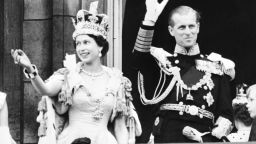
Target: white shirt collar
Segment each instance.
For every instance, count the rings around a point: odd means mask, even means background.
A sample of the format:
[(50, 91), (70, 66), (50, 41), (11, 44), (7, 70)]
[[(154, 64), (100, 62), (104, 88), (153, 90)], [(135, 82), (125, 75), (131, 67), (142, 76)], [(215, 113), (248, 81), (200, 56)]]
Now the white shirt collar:
[(185, 48), (180, 46), (176, 44), (174, 52), (175, 53), (186, 55), (192, 56), (195, 55), (200, 54), (200, 50), (198, 44), (196, 44), (187, 51)]

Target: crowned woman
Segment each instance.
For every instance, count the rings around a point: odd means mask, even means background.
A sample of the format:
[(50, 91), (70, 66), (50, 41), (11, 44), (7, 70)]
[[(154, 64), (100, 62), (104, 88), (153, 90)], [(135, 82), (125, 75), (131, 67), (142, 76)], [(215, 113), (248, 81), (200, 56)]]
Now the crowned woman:
[[(37, 119), (40, 123), (39, 134), (40, 138), (38, 143), (45, 144), (70, 144), (78, 139), (85, 138), (92, 144), (120, 144), (135, 143), (135, 135), (141, 135), (141, 130), (139, 121), (137, 115), (131, 102), (132, 98), (130, 94), (131, 88), (131, 82), (123, 76), (121, 71), (115, 68), (106, 67), (101, 63), (101, 59), (107, 52), (109, 48), (109, 44), (107, 40), (108, 28), (108, 17), (104, 14), (93, 13), (85, 10), (79, 10), (76, 17), (73, 21), (75, 29), (72, 36), (74, 41), (76, 52), (80, 62), (76, 63), (76, 58), (71, 55), (67, 55), (64, 64), (64, 68), (58, 70), (47, 80), (43, 81), (39, 75), (36, 66), (32, 64), (26, 54), (21, 50), (12, 50), (12, 55), (14, 59), (15, 63), (23, 67), (25, 76), (30, 79), (35, 89), (44, 96), (41, 101), (38, 109), (40, 113)], [(56, 111), (59, 115), (68, 114), (68, 119), (63, 124), (61, 129), (54, 116)], [(56, 101), (52, 100), (56, 97)]]

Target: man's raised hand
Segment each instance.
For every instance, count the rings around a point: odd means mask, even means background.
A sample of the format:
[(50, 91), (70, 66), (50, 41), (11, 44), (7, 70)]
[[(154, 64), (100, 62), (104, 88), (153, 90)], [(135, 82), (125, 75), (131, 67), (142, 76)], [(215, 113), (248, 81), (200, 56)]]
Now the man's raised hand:
[(164, 8), (165, 7), (169, 0), (164, 0), (160, 3), (159, 4), (158, 0), (146, 0), (146, 7), (147, 11), (144, 18), (144, 21), (149, 21), (155, 23), (157, 20), (159, 16), (162, 12)]

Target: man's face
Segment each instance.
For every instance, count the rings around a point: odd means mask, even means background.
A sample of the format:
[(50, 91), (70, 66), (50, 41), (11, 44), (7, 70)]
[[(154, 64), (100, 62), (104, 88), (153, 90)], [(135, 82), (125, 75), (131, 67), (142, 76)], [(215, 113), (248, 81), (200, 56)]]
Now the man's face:
[(248, 102), (246, 106), (248, 108), (248, 112), (250, 113), (251, 118), (256, 118), (256, 90), (252, 90), (248, 96)]
[(173, 27), (171, 26), (168, 27), (169, 29), (170, 34), (175, 38), (177, 44), (183, 47), (188, 48), (189, 48), (196, 44), (197, 38), (197, 36), (199, 32), (199, 24), (200, 23), (196, 22), (196, 16), (194, 12), (190, 11), (189, 13), (183, 14), (175, 13), (172, 18), (174, 22), (174, 26)]

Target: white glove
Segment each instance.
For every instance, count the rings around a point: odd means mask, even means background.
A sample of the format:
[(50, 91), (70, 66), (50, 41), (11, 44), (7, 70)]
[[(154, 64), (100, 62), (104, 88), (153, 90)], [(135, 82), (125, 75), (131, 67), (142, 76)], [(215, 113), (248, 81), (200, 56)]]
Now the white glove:
[(189, 126), (185, 126), (187, 127), (184, 127), (182, 132), (184, 136), (186, 136), (188, 139), (193, 140), (199, 142), (203, 142), (202, 137), (201, 138), (202, 133), (201, 133), (195, 129)]
[(217, 120), (215, 124), (216, 125), (218, 126), (216, 127), (212, 130), (211, 134), (219, 139), (220, 139), (224, 136), (227, 136), (230, 132), (232, 129), (232, 122), (225, 118), (220, 116)]
[(145, 21), (151, 21), (156, 22), (159, 16), (162, 12), (164, 8), (168, 2), (170, 0), (164, 0), (160, 3), (159, 4), (158, 0), (146, 0), (146, 7), (147, 11), (144, 18)]

